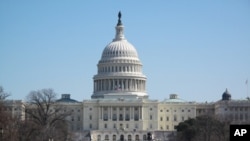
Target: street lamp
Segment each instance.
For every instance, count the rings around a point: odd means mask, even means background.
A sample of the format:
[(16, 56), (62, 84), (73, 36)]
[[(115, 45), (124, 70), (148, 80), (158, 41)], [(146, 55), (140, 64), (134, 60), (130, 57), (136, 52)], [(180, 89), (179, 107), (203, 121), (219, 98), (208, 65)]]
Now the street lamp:
[(4, 131), (3, 128), (0, 128), (0, 131), (1, 139), (3, 139), (3, 135)]

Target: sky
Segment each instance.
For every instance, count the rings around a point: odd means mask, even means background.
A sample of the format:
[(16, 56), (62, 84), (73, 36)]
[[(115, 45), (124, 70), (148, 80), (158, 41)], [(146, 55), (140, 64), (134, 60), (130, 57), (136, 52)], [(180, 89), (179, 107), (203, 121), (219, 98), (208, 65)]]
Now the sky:
[(71, 94), (71, 98), (81, 101), (85, 99), (90, 99), (93, 92), (93, 77), (97, 72), (97, 64), (106, 45), (111, 42), (115, 35), (115, 28), (118, 19), (117, 15), (120, 10), (122, 14), (122, 21), (125, 28), (125, 37), (136, 49), (143, 66), (143, 72), (147, 77), (147, 92), (150, 99), (156, 99), (160, 101), (169, 98), (169, 94), (175, 93), (181, 98), (188, 101), (205, 102), (214, 102), (220, 100), (223, 93), (227, 87), (233, 99), (244, 99), (250, 95), (250, 89), (247, 95), (247, 80), (250, 80), (250, 0), (188, 0), (165, 0), (147, 1), (143, 0), (131, 1), (118, 1), (77, 0), (71, 1), (67, 0), (45, 0), (41, 1), (27, 0), (0, 0), (0, 86), (11, 95), (8, 99), (19, 99), (24, 100), (30, 91), (51, 88), (57, 93), (59, 99), (61, 94)]

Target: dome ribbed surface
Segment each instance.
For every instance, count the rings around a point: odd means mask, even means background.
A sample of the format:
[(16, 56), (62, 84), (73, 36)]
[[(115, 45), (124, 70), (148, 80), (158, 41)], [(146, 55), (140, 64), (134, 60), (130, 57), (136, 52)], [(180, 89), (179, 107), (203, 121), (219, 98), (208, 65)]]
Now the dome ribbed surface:
[(102, 59), (106, 59), (104, 60), (110, 59), (116, 57), (127, 57), (138, 58), (138, 55), (136, 50), (132, 44), (131, 44), (126, 40), (120, 40), (118, 41), (114, 41), (107, 45), (103, 51), (102, 55)]

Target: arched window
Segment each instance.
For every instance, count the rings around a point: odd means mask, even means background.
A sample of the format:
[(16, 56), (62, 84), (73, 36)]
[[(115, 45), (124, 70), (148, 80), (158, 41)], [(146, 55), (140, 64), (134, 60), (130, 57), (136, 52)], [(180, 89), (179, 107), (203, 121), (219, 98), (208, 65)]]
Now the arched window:
[(128, 135), (128, 141), (132, 141), (132, 139), (131, 135)]
[(145, 135), (143, 135), (143, 140), (147, 140), (147, 136)]
[(136, 141), (139, 141), (139, 135), (136, 135), (135, 138)]
[(109, 141), (109, 136), (107, 135), (105, 135), (105, 141)]
[(113, 141), (116, 141), (116, 135), (113, 135)]
[(101, 141), (101, 135), (98, 135), (97, 140), (100, 141)]

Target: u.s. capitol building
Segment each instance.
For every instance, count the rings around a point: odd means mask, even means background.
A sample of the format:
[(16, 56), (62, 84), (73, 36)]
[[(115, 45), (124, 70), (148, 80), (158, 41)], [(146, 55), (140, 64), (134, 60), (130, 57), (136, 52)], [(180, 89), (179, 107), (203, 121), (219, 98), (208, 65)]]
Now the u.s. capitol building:
[[(83, 100), (83, 102), (79, 102), (70, 98), (70, 94), (62, 94), (62, 98), (56, 101), (67, 107), (67, 109), (72, 111), (72, 115), (66, 118), (70, 123), (69, 127), (71, 131), (75, 133), (77, 137), (77, 141), (88, 138), (94, 141), (113, 141), (120, 140), (122, 141), (147, 140), (148, 134), (151, 134), (153, 139), (158, 140), (156, 139), (168, 140), (168, 135), (174, 131), (176, 126), (181, 122), (190, 118), (194, 118), (198, 116), (207, 114), (216, 116), (222, 120), (229, 120), (233, 123), (242, 123), (250, 121), (250, 100), (231, 100), (231, 94), (226, 90), (222, 95), (222, 99), (213, 103), (203, 103), (191, 102), (178, 98), (178, 94), (170, 94), (169, 98), (162, 101), (148, 99), (146, 88), (147, 77), (142, 73), (142, 63), (135, 48), (124, 36), (124, 27), (121, 20), (121, 12), (118, 15), (118, 22), (115, 28), (116, 33), (114, 39), (103, 50), (101, 58), (98, 63), (97, 68), (98, 69), (97, 73), (93, 78), (93, 93), (90, 100)], [(18, 106), (19, 104), (14, 104)]]

